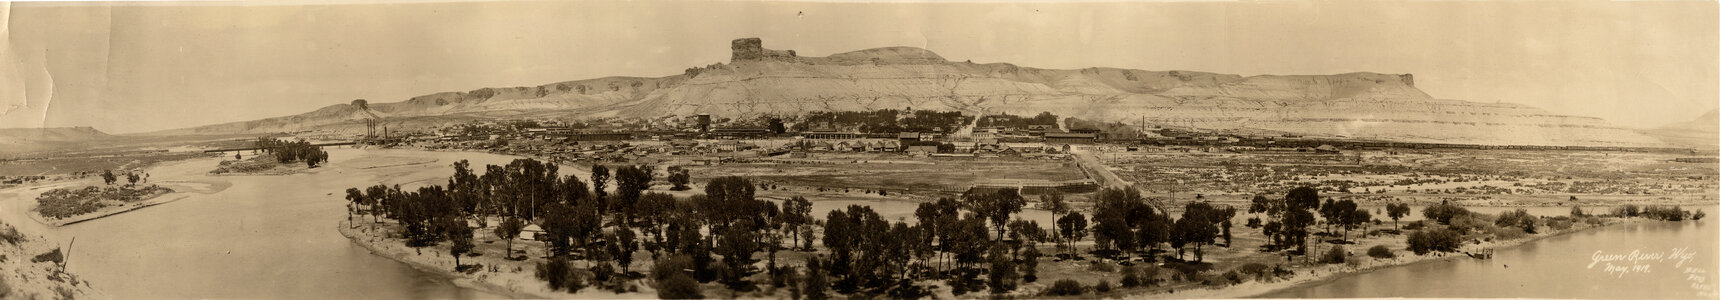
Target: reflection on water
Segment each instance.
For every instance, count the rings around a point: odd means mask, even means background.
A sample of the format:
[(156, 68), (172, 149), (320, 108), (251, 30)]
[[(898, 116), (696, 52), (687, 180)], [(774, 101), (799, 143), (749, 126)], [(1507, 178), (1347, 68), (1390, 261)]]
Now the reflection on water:
[[(213, 168), (215, 160), (203, 160), (165, 165), (150, 172), (158, 178), (230, 181), (232, 186), (213, 194), (190, 194), (185, 200), (46, 231), (63, 244), (76, 237), (69, 262), (69, 270), (89, 281), (107, 297), (127, 299), (242, 298), (328, 299), (332, 298), (399, 299), (495, 298), (499, 296), (454, 286), (448, 280), (372, 254), (344, 238), (335, 229), (345, 217), (345, 201), (338, 193), (348, 187), (370, 185), (387, 179), (388, 183), (420, 181), (452, 174), (445, 161), (470, 157), (476, 165), (484, 163), (501, 164), (512, 158), (502, 156), (464, 153), (459, 154), (407, 151), (381, 151), (393, 155), (421, 155), (444, 158), (444, 163), (389, 169), (357, 170), (338, 167), (340, 160), (375, 154), (369, 152), (346, 149), (334, 151), (335, 165), (316, 174), (281, 176), (205, 176), (201, 173)], [(5, 201), (8, 219), (17, 213), (24, 201)]]
[[(1540, 298), (1631, 299), (1656, 299), (1715, 298), (1715, 275), (1719, 271), (1716, 257), (1718, 226), (1713, 218), (1696, 222), (1650, 222), (1599, 229), (1551, 238), (1498, 252), (1492, 260), (1458, 259), (1392, 268), (1339, 278), (1323, 283), (1263, 295), (1270, 298), (1478, 297), (1483, 298), (1515, 297)], [(1668, 258), (1659, 261), (1603, 262), (1590, 266), (1598, 254), (1628, 254), (1637, 250), (1641, 257), (1659, 253)], [(1681, 266), (1672, 258), (1677, 248), (1693, 255)], [(1606, 270), (1609, 263), (1635, 271), (1625, 273), (1611, 273)], [(1701, 272), (1707, 278), (1699, 282), (1687, 272)], [(1714, 206), (1703, 209), (1714, 213)]]

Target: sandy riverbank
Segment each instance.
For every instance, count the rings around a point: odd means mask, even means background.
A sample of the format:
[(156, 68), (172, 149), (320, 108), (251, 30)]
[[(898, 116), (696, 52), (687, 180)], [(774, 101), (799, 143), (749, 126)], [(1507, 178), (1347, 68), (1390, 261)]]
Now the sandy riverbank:
[[(445, 264), (439, 260), (422, 259), (423, 255), (412, 249), (397, 243), (391, 243), (391, 239), (378, 237), (370, 231), (371, 227), (362, 225), (354, 228), (348, 221), (341, 221), (337, 230), (354, 244), (365, 248), (373, 254), (391, 259), (408, 265), (420, 271), (443, 276), (458, 286), (475, 289), (516, 299), (527, 298), (537, 299), (558, 298), (543, 294), (537, 294), (526, 291), (518, 286), (500, 284), (488, 281), (488, 276), (469, 277), (468, 274), (460, 274), (452, 271), (452, 257), (439, 254), (439, 258), (448, 260)], [(438, 254), (434, 252), (427, 255), (434, 255)]]
[(1263, 282), (1252, 280), (1239, 284), (1219, 288), (1186, 290), (1173, 293), (1140, 294), (1119, 297), (1129, 299), (1174, 297), (1179, 298), (1210, 299), (1241, 298), (1256, 297), (1284, 290), (1327, 282), (1348, 276), (1360, 276), (1383, 269), (1444, 261), (1454, 259), (1472, 259), (1463, 253), (1490, 250), (1502, 250), (1549, 238), (1598, 229), (1644, 222), (1648, 220), (1637, 218), (1623, 219), (1609, 218), (1606, 224), (1599, 225), (1575, 224), (1572, 228), (1527, 236), (1523, 238), (1500, 241), (1483, 242), (1479, 244), (1467, 243), (1461, 247), (1460, 252), (1446, 253), (1435, 252), (1424, 255), (1416, 255), (1405, 252), (1392, 259), (1378, 259), (1366, 256), (1355, 256), (1351, 259), (1360, 260), (1359, 265), (1335, 264), (1294, 268), (1295, 276), (1272, 282)]
[[(654, 299), (656, 294), (648, 285), (638, 282), (639, 292), (616, 294), (593, 287), (588, 287), (576, 293), (550, 290), (545, 282), (535, 277), (535, 269), (522, 266), (520, 270), (511, 266), (501, 266), (493, 271), (489, 268), (496, 264), (500, 256), (466, 257), (460, 262), (467, 265), (490, 262), (472, 274), (453, 272), (455, 260), (447, 254), (447, 245), (442, 245), (422, 248), (422, 254), (416, 249), (405, 246), (401, 239), (387, 237), (387, 231), (393, 226), (379, 226), (373, 231), (369, 225), (362, 222), (356, 228), (345, 221), (341, 221), (337, 230), (354, 244), (365, 248), (375, 255), (391, 259), (409, 265), (418, 270), (446, 278), (456, 285), (512, 298), (555, 299), (566, 298), (623, 299)], [(526, 245), (534, 242), (515, 241), (516, 250), (532, 249)]]

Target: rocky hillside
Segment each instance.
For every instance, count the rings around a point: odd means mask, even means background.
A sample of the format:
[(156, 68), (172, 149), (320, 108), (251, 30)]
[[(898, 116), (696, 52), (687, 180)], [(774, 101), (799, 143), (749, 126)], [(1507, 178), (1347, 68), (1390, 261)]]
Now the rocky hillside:
[[(897, 108), (956, 110), (978, 113), (1034, 114), (1043, 111), (1090, 120), (1114, 121), (1220, 129), (1247, 128), (1327, 136), (1426, 142), (1490, 144), (1645, 146), (1662, 145), (1661, 141), (1635, 131), (1616, 127), (1596, 118), (1559, 115), (1520, 105), (1437, 99), (1417, 89), (1412, 75), (1361, 73), (1291, 76), (1245, 76), (1187, 71), (1154, 71), (1107, 68), (1067, 70), (1038, 69), (1003, 63), (982, 64), (950, 61), (929, 50), (906, 47), (875, 48), (820, 57), (803, 57), (791, 50), (767, 50), (758, 39), (738, 39), (731, 44), (732, 62), (688, 69), (683, 74), (658, 78), (615, 77), (565, 82), (532, 87), (493, 88), (419, 96), (402, 102), (368, 105), (379, 116), (404, 125), (431, 125), (452, 119), (504, 117), (547, 113), (595, 117), (655, 117), (709, 114), (724, 117), (744, 117), (765, 114), (796, 114), (810, 111)], [(299, 115), (186, 129), (179, 133), (227, 133), (362, 128), (365, 116), (357, 106), (346, 103)]]

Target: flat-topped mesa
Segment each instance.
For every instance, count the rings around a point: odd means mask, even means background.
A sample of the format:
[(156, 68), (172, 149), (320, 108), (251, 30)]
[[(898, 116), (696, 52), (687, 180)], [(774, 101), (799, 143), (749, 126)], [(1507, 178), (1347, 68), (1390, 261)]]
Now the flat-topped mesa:
[(732, 57), (731, 62), (750, 61), (773, 60), (793, 61), (797, 56), (794, 50), (777, 50), (763, 49), (761, 38), (741, 38), (732, 41)]
[(913, 47), (886, 47), (869, 49), (833, 54), (826, 57), (801, 57), (793, 50), (775, 50), (763, 48), (761, 38), (742, 38), (733, 40), (731, 45), (732, 51), (731, 63), (754, 61), (768, 61), (791, 62), (820, 65), (859, 65), (866, 64), (883, 65), (906, 64), (935, 64), (948, 62), (943, 58), (929, 50)]

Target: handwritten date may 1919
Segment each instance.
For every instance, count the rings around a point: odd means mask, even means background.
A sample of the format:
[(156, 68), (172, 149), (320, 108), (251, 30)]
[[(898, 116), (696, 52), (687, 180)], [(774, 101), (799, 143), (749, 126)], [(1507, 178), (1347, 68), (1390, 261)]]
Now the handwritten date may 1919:
[(1628, 253), (1610, 253), (1598, 250), (1591, 255), (1591, 262), (1586, 268), (1595, 269), (1599, 266), (1601, 270), (1615, 276), (1620, 277), (1633, 273), (1649, 273), (1654, 270), (1653, 266), (1657, 263), (1671, 263), (1676, 268), (1682, 267), (1697, 254), (1688, 247), (1677, 247), (1664, 251), (1647, 251), (1640, 249), (1635, 249)]

